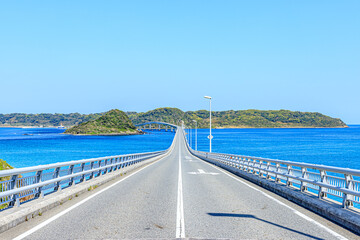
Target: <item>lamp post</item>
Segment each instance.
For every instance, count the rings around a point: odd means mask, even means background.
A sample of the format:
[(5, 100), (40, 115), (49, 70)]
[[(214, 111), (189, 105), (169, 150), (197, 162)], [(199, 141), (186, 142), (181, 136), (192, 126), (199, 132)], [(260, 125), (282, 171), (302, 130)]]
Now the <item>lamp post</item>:
[(204, 96), (204, 98), (209, 99), (210, 109), (210, 125), (209, 129), (210, 131), (210, 135), (208, 136), (209, 140), (209, 151), (211, 154), (212, 150), (212, 140), (213, 136), (211, 134), (211, 101), (212, 97), (208, 96)]
[(195, 122), (195, 149), (197, 152), (197, 121), (195, 120), (192, 121)]

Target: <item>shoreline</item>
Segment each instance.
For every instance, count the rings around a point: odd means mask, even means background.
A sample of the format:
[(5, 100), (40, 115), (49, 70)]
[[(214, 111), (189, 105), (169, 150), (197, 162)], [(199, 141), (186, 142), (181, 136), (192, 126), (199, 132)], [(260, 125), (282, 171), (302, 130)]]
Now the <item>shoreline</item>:
[[(333, 129), (342, 128), (349, 128), (349, 126), (328, 127), (321, 127), (301, 126), (293, 126), (273, 127), (251, 127), (233, 126), (229, 126), (227, 127), (214, 127), (211, 129), (295, 129), (299, 128), (304, 129), (322, 129), (329, 128)], [(15, 128), (22, 129), (41, 128), (48, 128), (63, 129), (65, 130), (69, 128), (58, 128), (58, 126), (48, 126), (44, 127), (36, 126), (18, 126), (0, 125), (0, 128)], [(93, 134), (67, 134), (70, 135), (83, 135), (90, 136)], [(113, 134), (106, 134), (102, 136), (115, 135)], [(197, 128), (200, 129), (209, 129), (207, 128)], [(132, 135), (130, 134), (124, 134), (127, 135)], [(121, 134), (116, 134), (119, 135), (123, 135)], [(351, 125), (355, 125), (357, 124), (353, 124)]]
[[(59, 127), (57, 126), (48, 126), (44, 127), (40, 126), (22, 126), (24, 125), (17, 126), (1, 125), (0, 124), (0, 128), (17, 128), (21, 129), (32, 128), (57, 128)], [(58, 128), (60, 129), (67, 129), (65, 128)]]
[[(349, 128), (349, 126), (345, 126), (331, 127), (320, 127), (302, 126), (296, 126), (272, 127), (240, 127), (233, 126), (229, 127), (216, 127), (211, 129), (327, 129), (334, 129), (345, 128)], [(208, 129), (206, 128), (205, 128), (203, 129)]]
[(142, 132), (130, 133), (116, 133), (110, 134), (112, 133), (108, 134), (75, 134), (67, 133), (63, 132), (65, 133), (60, 133), (65, 135), (80, 136), (122, 136), (139, 135), (143, 135), (146, 134)]

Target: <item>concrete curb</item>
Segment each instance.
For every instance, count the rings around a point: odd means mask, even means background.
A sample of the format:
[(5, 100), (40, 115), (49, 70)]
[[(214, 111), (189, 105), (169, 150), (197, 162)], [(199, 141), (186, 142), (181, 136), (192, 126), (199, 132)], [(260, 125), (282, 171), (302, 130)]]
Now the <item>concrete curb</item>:
[(220, 163), (215, 160), (208, 158), (193, 155), (199, 158), (222, 168), (234, 174), (250, 181), (285, 198), (316, 213), (346, 228), (352, 231), (357, 234), (360, 234), (360, 214), (355, 213), (348, 210), (344, 209), (340, 206), (339, 207), (319, 199), (303, 193), (298, 190), (282, 185), (250, 173), (229, 166), (225, 164)]
[(40, 198), (11, 209), (6, 210), (0, 213), (0, 233), (4, 232), (26, 221), (28, 221), (37, 216), (41, 216), (41, 214), (58, 206), (85, 192), (90, 191), (87, 189), (96, 188), (125, 174), (134, 171), (139, 168), (159, 160), (167, 156), (171, 151), (163, 155), (148, 159), (138, 163), (116, 171), (111, 172), (93, 179), (62, 190), (60, 192), (51, 194), (44, 198)]

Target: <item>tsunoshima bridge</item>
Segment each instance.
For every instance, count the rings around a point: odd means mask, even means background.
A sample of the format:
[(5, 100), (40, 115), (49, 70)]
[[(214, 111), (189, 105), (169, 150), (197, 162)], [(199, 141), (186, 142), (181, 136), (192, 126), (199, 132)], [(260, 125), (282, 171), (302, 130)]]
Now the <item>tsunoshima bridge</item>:
[(174, 132), (173, 142), (169, 148), (162, 151), (120, 155), (0, 171), (0, 197), (2, 210), (0, 214), (0, 239), (150, 239), (159, 238), (166, 239), (185, 238), (214, 239), (218, 238), (243, 239), (354, 239), (359, 238), (360, 230), (360, 170), (341, 168), (312, 164), (228, 154), (196, 151), (189, 144), (189, 131), (186, 127), (162, 122), (150, 122), (136, 125), (141, 130), (165, 130)]
[(152, 122), (148, 122), (140, 124), (139, 124), (134, 125), (136, 126), (138, 130), (158, 130), (165, 129), (165, 131), (171, 130), (169, 131), (175, 131), (177, 128), (177, 126), (173, 124), (162, 122), (158, 122), (154, 121)]

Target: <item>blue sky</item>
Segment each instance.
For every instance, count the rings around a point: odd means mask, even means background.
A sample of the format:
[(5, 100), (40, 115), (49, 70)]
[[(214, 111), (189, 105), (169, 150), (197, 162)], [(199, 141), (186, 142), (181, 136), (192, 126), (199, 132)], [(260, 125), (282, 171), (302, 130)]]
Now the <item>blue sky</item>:
[(208, 109), (208, 103), (202, 96), (207, 95), (213, 96), (213, 110), (268, 109), (284, 109), (304, 111), (314, 111), (341, 118), (348, 123), (360, 123), (360, 1), (303, 0), (299, 1), (280, 0), (226, 1), (197, 0), (185, 1), (88, 1), (3, 1), (0, 6), (0, 113), (23, 112), (27, 113), (56, 112), (73, 112), (88, 113), (101, 112), (116, 108), (127, 111), (145, 111), (164, 106), (175, 107), (185, 110)]

